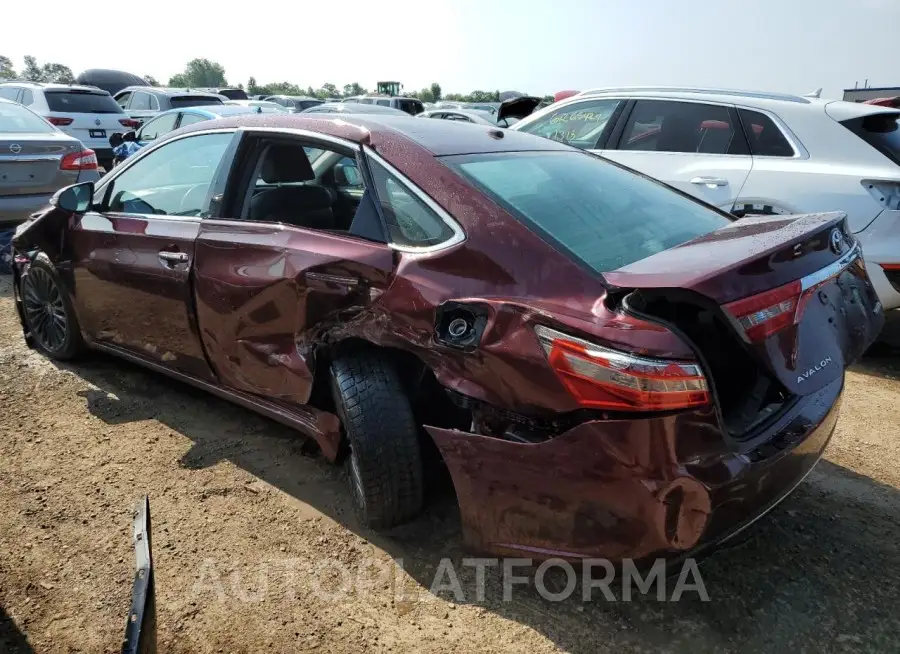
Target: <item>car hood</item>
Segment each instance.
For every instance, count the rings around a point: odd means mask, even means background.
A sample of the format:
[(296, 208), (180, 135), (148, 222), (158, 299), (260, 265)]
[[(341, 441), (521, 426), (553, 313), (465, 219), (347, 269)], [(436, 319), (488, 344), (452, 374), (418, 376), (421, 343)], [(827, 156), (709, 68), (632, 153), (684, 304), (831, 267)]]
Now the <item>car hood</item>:
[(507, 100), (501, 103), (496, 116), (497, 121), (507, 118), (521, 119), (531, 114), (542, 101), (542, 99), (534, 96), (523, 96)]

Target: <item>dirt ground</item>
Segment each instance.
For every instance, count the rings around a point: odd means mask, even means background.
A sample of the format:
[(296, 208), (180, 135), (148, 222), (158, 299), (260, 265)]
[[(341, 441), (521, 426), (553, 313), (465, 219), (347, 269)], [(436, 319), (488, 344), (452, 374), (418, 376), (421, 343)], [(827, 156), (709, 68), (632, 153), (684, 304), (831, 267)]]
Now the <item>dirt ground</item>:
[[(134, 566), (130, 535), (133, 505), (146, 492), (151, 499), (161, 652), (692, 652), (900, 652), (900, 319), (892, 322), (889, 340), (849, 373), (842, 417), (826, 458), (796, 493), (752, 529), (751, 538), (739, 547), (718, 552), (700, 567), (710, 603), (689, 592), (675, 604), (640, 595), (630, 602), (580, 601), (579, 593), (562, 602), (547, 602), (531, 587), (518, 589), (505, 603), (496, 570), (488, 569), (484, 599), (475, 598), (473, 568), (462, 567), (458, 518), (451, 493), (438, 490), (425, 517), (384, 537), (363, 530), (354, 520), (341, 472), (306, 452), (296, 434), (261, 417), (122, 362), (96, 356), (72, 366), (57, 366), (25, 348), (13, 310), (9, 276), (0, 279), (0, 652), (114, 652), (120, 647)], [(443, 558), (453, 561), (466, 596), (461, 601), (448, 591), (435, 594), (428, 591)]]

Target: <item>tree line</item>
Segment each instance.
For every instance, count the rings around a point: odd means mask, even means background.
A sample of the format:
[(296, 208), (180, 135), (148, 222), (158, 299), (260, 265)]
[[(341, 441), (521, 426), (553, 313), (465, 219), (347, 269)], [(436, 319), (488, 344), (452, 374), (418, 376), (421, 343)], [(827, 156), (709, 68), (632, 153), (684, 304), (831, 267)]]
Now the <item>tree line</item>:
[[(169, 78), (168, 86), (182, 88), (211, 88), (234, 87), (241, 88), (251, 95), (301, 95), (323, 99), (330, 98), (341, 98), (368, 94), (369, 90), (357, 82), (346, 84), (340, 87), (332, 83), (325, 83), (317, 88), (310, 86), (304, 88), (292, 82), (284, 81), (261, 84), (252, 75), (246, 83), (228, 84), (224, 67), (220, 64), (205, 58), (196, 58), (186, 64), (184, 71)], [(39, 64), (35, 57), (27, 55), (23, 58), (24, 67), (17, 72), (10, 58), (0, 55), (0, 79), (12, 79), (23, 78), (34, 82), (73, 83), (75, 78), (70, 68), (58, 63)], [(425, 102), (436, 102), (442, 100), (465, 102), (499, 102), (500, 92), (476, 90), (467, 94), (453, 93), (443, 94), (441, 85), (436, 82), (415, 92), (406, 91), (406, 95), (417, 98)], [(159, 87), (159, 83), (152, 75), (142, 75), (148, 84)]]

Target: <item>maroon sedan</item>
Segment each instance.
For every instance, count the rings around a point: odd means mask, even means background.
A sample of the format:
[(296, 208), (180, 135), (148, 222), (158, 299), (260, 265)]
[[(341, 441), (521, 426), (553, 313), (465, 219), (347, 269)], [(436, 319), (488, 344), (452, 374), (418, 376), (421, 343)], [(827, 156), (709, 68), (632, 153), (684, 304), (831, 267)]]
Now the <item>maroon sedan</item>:
[(71, 186), (16, 233), (16, 298), (27, 341), (53, 358), (68, 359), (89, 348), (115, 354), (263, 413), (313, 438), (327, 459), (345, 461), (353, 499), (364, 524), (381, 529), (409, 520), (423, 509), (424, 457), (435, 444), (456, 485), (466, 543), (476, 550), (535, 557), (674, 557), (721, 542), (759, 517), (794, 489), (820, 458), (835, 428), (846, 368), (874, 340), (884, 316), (842, 213), (735, 219), (642, 175), (551, 140), (487, 127), (374, 115), (333, 118), (263, 115), (204, 122), (179, 131), (141, 152), (96, 183)]

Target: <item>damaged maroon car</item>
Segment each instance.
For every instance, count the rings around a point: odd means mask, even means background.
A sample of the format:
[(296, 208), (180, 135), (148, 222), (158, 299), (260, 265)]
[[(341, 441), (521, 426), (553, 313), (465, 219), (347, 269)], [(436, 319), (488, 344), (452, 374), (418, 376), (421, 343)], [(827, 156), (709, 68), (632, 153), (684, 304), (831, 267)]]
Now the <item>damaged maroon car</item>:
[(365, 525), (384, 529), (412, 518), (423, 509), (423, 455), (434, 442), (450, 472), (460, 506), (465, 542), (475, 550), (533, 557), (674, 557), (719, 543), (751, 523), (794, 489), (818, 461), (835, 428), (846, 368), (872, 343), (884, 320), (857, 245), (841, 213), (735, 219), (637, 173), (554, 141), (494, 128), (373, 115), (326, 118), (262, 115), (210, 121), (174, 133), (136, 155), (96, 184), (71, 186), (16, 232), (16, 300), (28, 342), (54, 358), (68, 359), (88, 348), (112, 353), (212, 392), (293, 427), (316, 441), (327, 459), (345, 462), (355, 506)]

